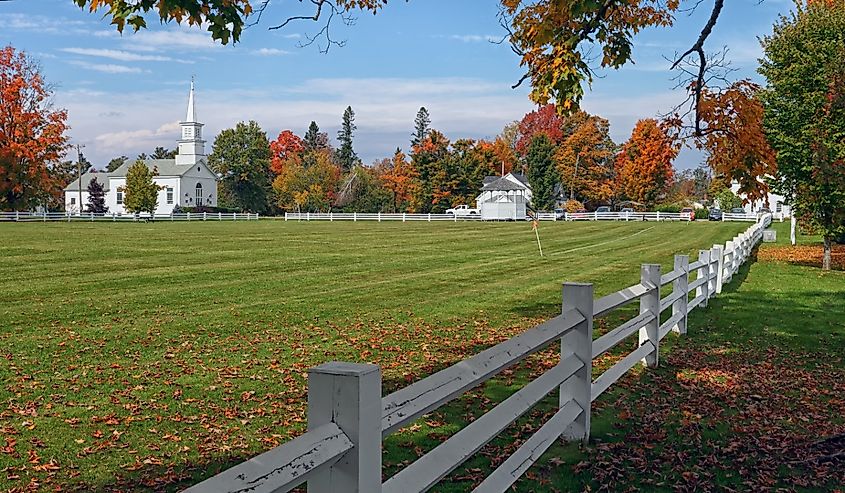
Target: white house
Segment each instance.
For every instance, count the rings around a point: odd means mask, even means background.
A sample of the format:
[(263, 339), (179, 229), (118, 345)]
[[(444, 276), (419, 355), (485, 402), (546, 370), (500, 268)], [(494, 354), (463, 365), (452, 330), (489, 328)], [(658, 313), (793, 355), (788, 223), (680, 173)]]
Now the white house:
[[(181, 124), (181, 137), (178, 141), (178, 151), (175, 159), (149, 159), (144, 161), (144, 165), (158, 173), (152, 180), (162, 188), (159, 192), (156, 214), (170, 214), (177, 205), (184, 207), (217, 206), (217, 177), (208, 167), (202, 135), (203, 124), (197, 121), (194, 98), (194, 86), (192, 81), (189, 95), (186, 119)], [(127, 213), (123, 204), (124, 190), (127, 170), (135, 161), (129, 160), (113, 172), (107, 173), (99, 173), (87, 172), (79, 179), (73, 181), (64, 189), (66, 211), (76, 213), (84, 209), (88, 201), (87, 186), (94, 177), (105, 187), (105, 200), (109, 213), (123, 214)]]
[[(768, 196), (768, 207), (776, 216), (787, 217), (791, 217), (791, 209), (784, 197), (769, 191)], [(766, 207), (765, 201), (761, 200), (747, 202), (743, 207), (747, 213), (756, 213)], [(739, 192), (740, 184), (734, 180), (731, 184), (731, 191), (745, 201), (746, 195)]]
[(484, 178), (481, 194), (475, 200), (483, 220), (524, 220), (527, 215), (526, 208), (532, 198), (532, 191), (527, 179), (523, 174), (509, 173), (503, 177), (489, 176)]

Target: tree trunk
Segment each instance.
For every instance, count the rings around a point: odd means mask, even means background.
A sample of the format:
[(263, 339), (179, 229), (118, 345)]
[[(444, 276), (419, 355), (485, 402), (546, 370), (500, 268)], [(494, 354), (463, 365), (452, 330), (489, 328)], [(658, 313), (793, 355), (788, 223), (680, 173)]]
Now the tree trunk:
[(824, 249), (822, 267), (823, 270), (831, 270), (831, 259), (832, 237), (828, 236), (824, 236)]

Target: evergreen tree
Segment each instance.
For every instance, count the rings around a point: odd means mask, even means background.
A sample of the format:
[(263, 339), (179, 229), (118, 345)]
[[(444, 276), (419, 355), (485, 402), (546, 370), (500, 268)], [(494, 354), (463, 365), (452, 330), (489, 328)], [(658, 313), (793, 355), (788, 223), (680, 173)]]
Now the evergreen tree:
[(105, 206), (105, 194), (103, 185), (102, 185), (95, 176), (90, 181), (87, 188), (88, 195), (87, 212), (91, 212), (99, 214), (108, 212), (108, 207)]
[(151, 216), (154, 214), (158, 204), (157, 201), (160, 187), (154, 183), (153, 178), (158, 171), (149, 169), (143, 161), (139, 160), (127, 169), (126, 180), (126, 184), (124, 188), (124, 206), (126, 210), (132, 213), (148, 212)]
[(338, 139), (340, 146), (336, 154), (337, 160), (343, 171), (350, 171), (355, 165), (359, 163), (359, 159), (353, 148), (353, 138), (354, 132), (357, 128), (354, 122), (354, 113), (350, 105), (343, 113), (341, 129), (338, 132)]
[(311, 121), (308, 129), (303, 139), (303, 145), (306, 152), (311, 151), (328, 148), (329, 147), (327, 134), (324, 132), (320, 132), (319, 128), (315, 121)]
[(175, 159), (178, 150), (170, 150), (164, 147), (158, 146), (160, 147), (156, 147), (151, 157), (153, 159)]
[(431, 123), (429, 112), (425, 107), (421, 107), (419, 110), (415, 119), (415, 128), (411, 142), (412, 147), (416, 146), (426, 138), (431, 131), (430, 125)]
[(555, 203), (554, 187), (559, 180), (553, 157), (555, 152), (555, 148), (551, 140), (543, 133), (539, 133), (532, 138), (526, 153), (527, 177), (532, 189), (532, 204), (535, 209), (542, 210), (553, 210)]
[(123, 156), (117, 157), (110, 160), (106, 168), (107, 172), (112, 172), (124, 164), (129, 158), (125, 155)]

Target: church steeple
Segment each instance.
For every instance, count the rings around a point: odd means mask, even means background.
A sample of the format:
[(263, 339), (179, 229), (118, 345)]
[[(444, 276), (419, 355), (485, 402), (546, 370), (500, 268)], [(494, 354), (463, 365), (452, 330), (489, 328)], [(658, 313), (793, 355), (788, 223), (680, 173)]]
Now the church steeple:
[(187, 110), (187, 114), (185, 122), (196, 122), (196, 115), (194, 99), (194, 81), (192, 77), (191, 83)]
[(197, 122), (195, 106), (194, 86), (194, 82), (192, 77), (189, 95), (186, 117), (185, 121), (181, 122), (181, 137), (178, 143), (178, 153), (176, 157), (176, 165), (191, 165), (196, 164), (199, 160), (205, 156), (204, 146), (205, 142), (202, 138), (202, 123)]

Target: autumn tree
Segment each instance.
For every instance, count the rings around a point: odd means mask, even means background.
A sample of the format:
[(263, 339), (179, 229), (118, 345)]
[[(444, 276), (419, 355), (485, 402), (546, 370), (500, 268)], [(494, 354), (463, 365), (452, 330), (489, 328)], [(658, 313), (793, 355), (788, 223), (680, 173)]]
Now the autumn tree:
[(845, 110), (843, 106), (845, 76), (842, 62), (845, 58), (845, 8), (840, 4), (815, 2), (805, 7), (799, 6), (790, 17), (781, 17), (774, 28), (773, 35), (763, 38), (764, 58), (758, 71), (767, 79), (767, 87), (759, 94), (765, 110), (764, 121), (767, 136), (778, 157), (778, 174), (771, 186), (786, 198), (797, 215), (819, 229), (824, 239), (823, 268), (830, 268), (831, 242), (845, 227), (845, 170)]
[(235, 207), (247, 211), (263, 213), (271, 207), (271, 194), (270, 147), (266, 134), (255, 120), (248, 123), (240, 122), (233, 128), (222, 130), (215, 139), (208, 163), (212, 170), (220, 175), (218, 195), (223, 203), (230, 207)]
[(518, 134), (514, 148), (517, 153), (521, 155), (525, 155), (530, 144), (535, 136), (542, 133), (549, 139), (552, 145), (556, 145), (562, 141), (564, 137), (563, 131), (564, 119), (556, 111), (554, 105), (548, 104), (528, 113), (519, 121), (518, 128)]
[(353, 148), (353, 141), (354, 133), (357, 128), (354, 122), (355, 113), (349, 105), (343, 113), (341, 127), (338, 132), (337, 136), (339, 144), (336, 154), (336, 158), (343, 171), (349, 171), (360, 162), (358, 157)]
[(123, 204), (125, 209), (131, 213), (136, 214), (146, 212), (153, 216), (158, 204), (158, 192), (162, 188), (154, 183), (153, 178), (157, 173), (157, 171), (149, 168), (143, 161), (138, 160), (128, 168), (126, 176), (125, 186), (123, 188), (124, 197)]
[(51, 106), (52, 93), (42, 77), (36, 63), (23, 52), (19, 52), (10, 45), (0, 49), (0, 210), (14, 210), (29, 209), (59, 197), (66, 182), (51, 175), (51, 169), (57, 165), (67, 149), (66, 124), (67, 112)]
[(563, 187), (563, 193), (568, 195), (570, 199), (576, 199), (593, 204), (609, 201), (613, 199), (614, 190), (612, 186), (614, 176), (613, 161), (617, 148), (609, 135), (610, 124), (606, 119), (583, 112), (576, 112), (566, 119), (567, 125), (571, 130), (558, 147), (555, 156), (557, 167)]
[(108, 208), (105, 204), (105, 195), (104, 186), (98, 180), (96, 176), (89, 181), (89, 183), (87, 187), (88, 199), (86, 211), (100, 214), (108, 212)]
[(335, 202), (341, 171), (333, 161), (330, 150), (325, 149), (313, 152), (314, 161), (312, 165), (306, 167), (303, 163), (294, 161), (289, 163), (275, 179), (273, 185), (277, 198), (277, 204), (281, 209), (291, 211), (329, 211)]
[(289, 130), (283, 130), (274, 141), (270, 142), (270, 149), (271, 153), (270, 166), (271, 171), (276, 175), (281, 174), (286, 164), (292, 160), (297, 160), (301, 162), (303, 154), (306, 148), (302, 139)]
[(672, 162), (677, 155), (679, 149), (664, 129), (653, 119), (644, 119), (637, 122), (630, 138), (623, 146), (616, 158), (616, 174), (620, 189), (628, 199), (653, 207), (660, 200), (664, 197), (672, 181), (674, 172)]
[(418, 196), (420, 185), (419, 174), (403, 153), (398, 148), (392, 159), (385, 165), (381, 171), (381, 177), (385, 189), (389, 191), (392, 196), (392, 209), (395, 213), (400, 210), (410, 212), (414, 212), (418, 206), (414, 199)]
[[(724, 90), (713, 90), (706, 87), (702, 92), (700, 106), (700, 119), (706, 130), (698, 136), (692, 136), (697, 147), (706, 153), (707, 163), (715, 176), (729, 184), (734, 181), (739, 184), (739, 190), (747, 202), (762, 201), (767, 203), (769, 187), (766, 177), (774, 177), (777, 169), (776, 156), (767, 139), (763, 126), (763, 106), (758, 96), (760, 87), (746, 79), (734, 83)], [(676, 116), (666, 120), (677, 138), (683, 135), (684, 121)]]
[(555, 168), (554, 159), (555, 148), (549, 137), (544, 133), (538, 133), (531, 141), (526, 151), (527, 178), (531, 186), (532, 194), (532, 204), (535, 209), (542, 210), (552, 210), (555, 206), (555, 187), (559, 183), (558, 174)]
[(392, 206), (394, 196), (383, 184), (379, 171), (375, 167), (355, 166), (347, 176), (343, 184), (338, 191), (334, 205), (346, 212), (387, 212)]
[(440, 203), (445, 187), (441, 183), (446, 177), (446, 167), (450, 149), (450, 142), (443, 133), (433, 129), (425, 139), (418, 145), (414, 147), (411, 156), (411, 165), (419, 174), (420, 185), (415, 200), (420, 206), (420, 212), (431, 212), (435, 210), (445, 210)]

